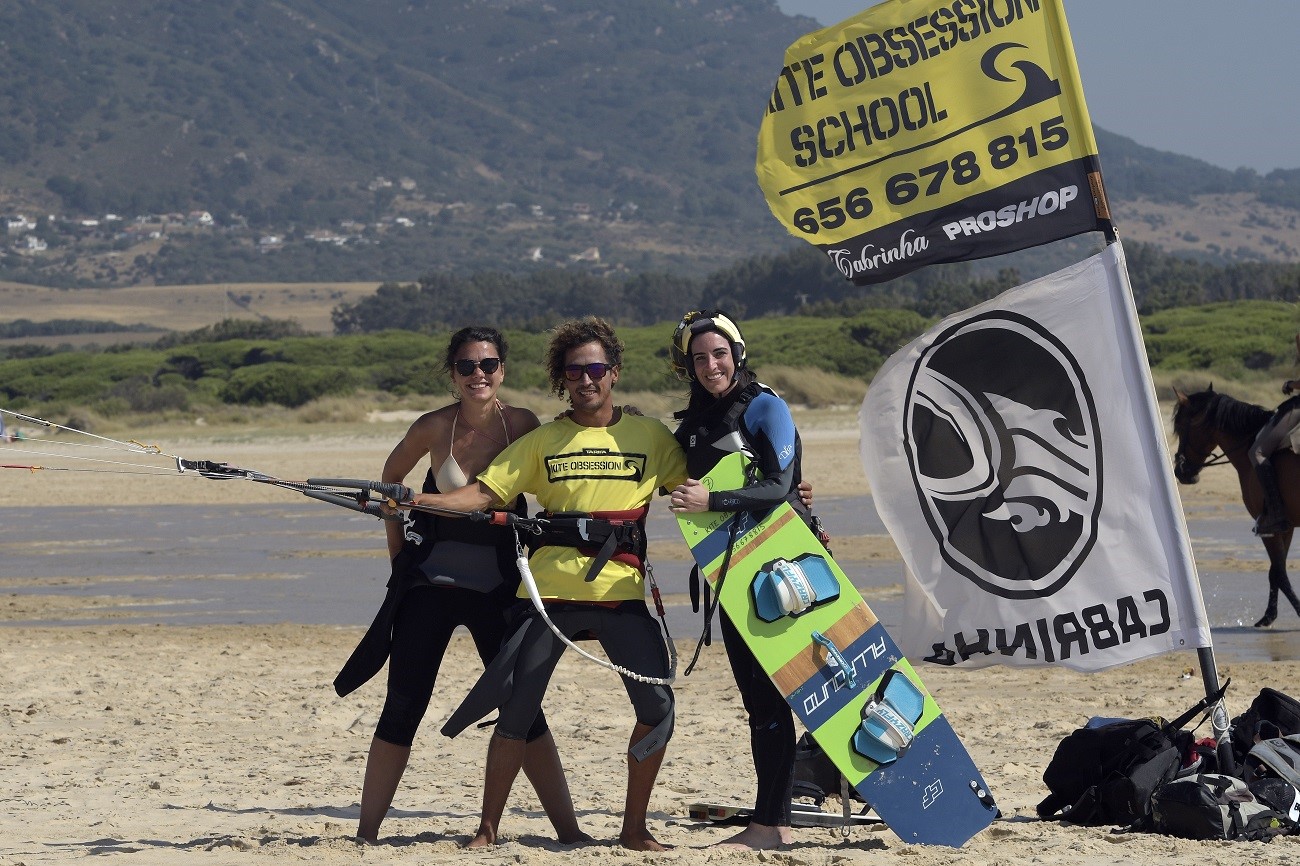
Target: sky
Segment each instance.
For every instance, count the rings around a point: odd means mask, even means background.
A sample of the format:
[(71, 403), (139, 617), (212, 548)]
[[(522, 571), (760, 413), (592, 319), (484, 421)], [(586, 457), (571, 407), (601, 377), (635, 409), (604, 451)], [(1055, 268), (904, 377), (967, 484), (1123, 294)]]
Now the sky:
[[(1065, 0), (1064, 4), (1088, 108), (1094, 125), (1152, 148), (1194, 157), (1224, 168), (1248, 167), (1264, 174), (1276, 168), (1300, 168), (1300, 12), (1298, 0)], [(776, 0), (785, 13), (810, 16), (825, 26), (839, 22), (875, 4), (868, 0)]]

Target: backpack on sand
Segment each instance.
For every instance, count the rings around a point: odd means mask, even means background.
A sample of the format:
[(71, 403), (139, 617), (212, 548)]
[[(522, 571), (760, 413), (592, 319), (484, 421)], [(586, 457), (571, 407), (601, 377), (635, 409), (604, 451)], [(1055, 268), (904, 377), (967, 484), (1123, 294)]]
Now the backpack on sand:
[(1036, 807), (1041, 819), (1058, 817), (1076, 824), (1090, 825), (1113, 824), (1130, 826), (1149, 815), (1151, 797), (1158, 787), (1174, 778), (1182, 763), (1181, 751), (1161, 726), (1151, 719), (1117, 721), (1097, 726), (1077, 729), (1060, 742), (1042, 777), (1051, 793)]
[(1091, 825), (1111, 824), (1137, 828), (1149, 819), (1151, 797), (1159, 786), (1175, 778), (1183, 767), (1184, 758), (1192, 749), (1193, 734), (1180, 729), (1191, 719), (1221, 699), (1231, 680), (1227, 681), (1216, 694), (1208, 696), (1170, 723), (1162, 719), (1096, 720), (1068, 735), (1058, 746), (1042, 777), (1050, 792), (1037, 806), (1037, 815), (1044, 820), (1058, 818), (1078, 824)]
[(1254, 745), (1243, 762), (1241, 775), (1259, 799), (1296, 821), (1300, 821), (1300, 735), (1291, 735), (1286, 737), (1265, 739)]
[(1262, 689), (1246, 711), (1231, 720), (1231, 743), (1237, 766), (1241, 766), (1254, 745), (1257, 733), (1262, 740), (1300, 734), (1300, 701), (1282, 692), (1267, 687)]
[(1173, 780), (1159, 787), (1152, 797), (1152, 828), (1155, 832), (1190, 839), (1240, 840), (1269, 841), (1273, 836), (1295, 833), (1296, 825), (1288, 817), (1256, 799), (1245, 782), (1234, 777), (1211, 773), (1205, 773)]
[(1300, 735), (1289, 736), (1262, 740), (1251, 748), (1243, 763), (1243, 778), (1249, 780), (1259, 778), (1274, 777), (1281, 778), (1300, 790)]

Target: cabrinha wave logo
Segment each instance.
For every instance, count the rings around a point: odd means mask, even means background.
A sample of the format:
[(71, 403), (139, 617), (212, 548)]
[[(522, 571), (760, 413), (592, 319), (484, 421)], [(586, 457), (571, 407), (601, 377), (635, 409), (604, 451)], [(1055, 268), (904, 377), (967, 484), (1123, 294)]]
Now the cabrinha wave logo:
[(1102, 495), (1100, 431), (1093, 399), (1079, 364), (1064, 345), (1029, 318), (1001, 311), (980, 315), (949, 328), (925, 351), (914, 369), (905, 409), (904, 445), (922, 510), (948, 565), (986, 591), (1007, 599), (1048, 597), (1066, 585), (1094, 545)]

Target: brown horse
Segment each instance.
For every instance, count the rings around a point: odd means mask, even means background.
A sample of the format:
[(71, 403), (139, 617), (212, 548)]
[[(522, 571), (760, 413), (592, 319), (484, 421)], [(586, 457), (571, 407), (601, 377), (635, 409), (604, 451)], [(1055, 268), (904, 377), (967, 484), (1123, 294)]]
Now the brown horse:
[[(1214, 392), (1212, 386), (1205, 391), (1185, 394), (1175, 389), (1177, 404), (1173, 416), (1173, 428), (1179, 444), (1174, 459), (1174, 475), (1180, 483), (1195, 484), (1204, 466), (1228, 462), (1237, 470), (1243, 503), (1252, 518), (1258, 517), (1263, 507), (1263, 492), (1247, 453), (1257, 434), (1272, 415), (1272, 411), (1260, 406), (1239, 401), (1225, 394)], [(1276, 452), (1274, 459), (1290, 525), (1285, 532), (1261, 539), (1269, 558), (1269, 598), (1264, 616), (1255, 623), (1255, 627), (1267, 627), (1275, 621), (1278, 610), (1278, 595), (1280, 590), (1300, 615), (1300, 601), (1293, 589), (1286, 570), (1286, 559), (1295, 526), (1300, 525), (1300, 457), (1290, 450)]]

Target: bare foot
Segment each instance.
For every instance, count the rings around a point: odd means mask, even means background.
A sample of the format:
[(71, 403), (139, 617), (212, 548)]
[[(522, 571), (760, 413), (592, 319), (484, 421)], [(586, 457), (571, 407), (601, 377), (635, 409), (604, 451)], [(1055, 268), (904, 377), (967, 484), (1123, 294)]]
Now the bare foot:
[(572, 833), (560, 834), (557, 833), (557, 841), (562, 844), (577, 844), (594, 842), (595, 838), (579, 830)]
[(791, 829), (787, 826), (778, 826), (764, 825), (751, 822), (748, 827), (735, 835), (712, 846), (740, 850), (769, 850), (790, 844), (793, 840)]
[(481, 825), (477, 833), (473, 839), (464, 846), (468, 849), (484, 848), (495, 844), (496, 840), (496, 834), (495, 829), (485, 825)]
[(624, 830), (620, 835), (620, 843), (623, 847), (631, 850), (660, 852), (670, 850), (670, 847), (657, 842), (645, 827), (634, 830)]

